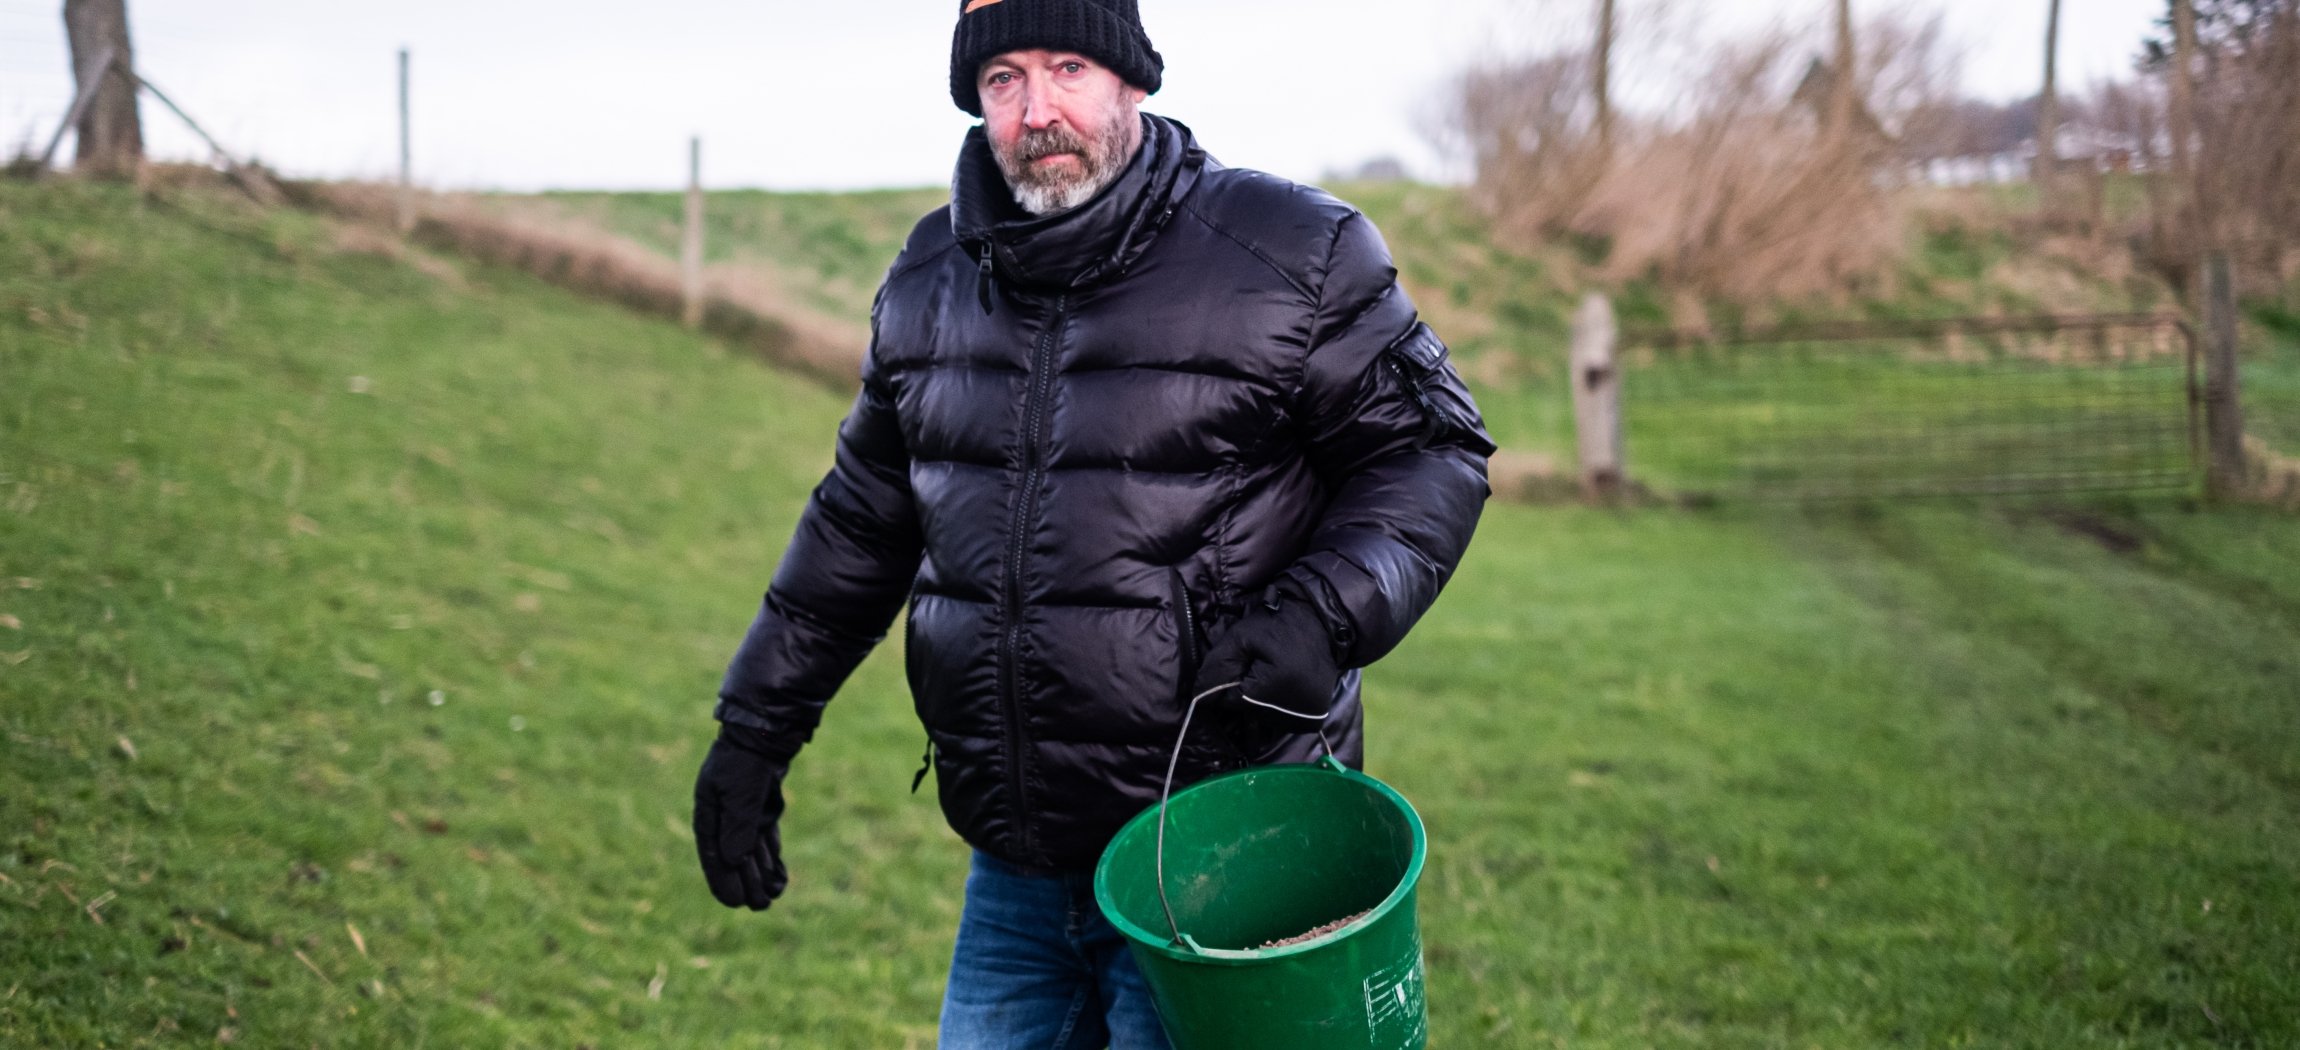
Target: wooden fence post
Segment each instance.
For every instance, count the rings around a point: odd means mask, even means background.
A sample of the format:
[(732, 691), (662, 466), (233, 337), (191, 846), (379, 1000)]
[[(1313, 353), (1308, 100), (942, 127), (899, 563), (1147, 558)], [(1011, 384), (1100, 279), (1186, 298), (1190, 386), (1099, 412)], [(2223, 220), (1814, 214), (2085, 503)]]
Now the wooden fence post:
[(2238, 355), (2238, 317), (2229, 257), (2223, 249), (2208, 253), (2204, 266), (2205, 283), (2204, 298), (2206, 359), (2205, 412), (2208, 493), (2217, 498), (2240, 496), (2247, 486)]
[(703, 233), (704, 203), (700, 172), (700, 136), (693, 136), (690, 141), (690, 178), (686, 196), (681, 255), (682, 268), (683, 322), (690, 329), (700, 328), (704, 310), (703, 261)]
[(412, 232), (416, 223), (412, 178), (410, 92), (410, 55), (408, 47), (401, 47), (398, 52), (399, 174), (396, 198), (396, 227), (402, 235)]
[(1579, 477), (1585, 498), (1608, 501), (1620, 492), (1626, 475), (1621, 400), (1621, 375), (1616, 356), (1618, 331), (1610, 301), (1600, 293), (1589, 293), (1575, 316), (1571, 334), (1570, 367), (1579, 462)]

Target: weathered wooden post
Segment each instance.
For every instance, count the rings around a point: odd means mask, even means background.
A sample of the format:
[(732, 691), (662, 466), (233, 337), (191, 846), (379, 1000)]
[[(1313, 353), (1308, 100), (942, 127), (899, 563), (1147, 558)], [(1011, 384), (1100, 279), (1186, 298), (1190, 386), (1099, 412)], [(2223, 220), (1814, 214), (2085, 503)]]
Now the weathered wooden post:
[(1577, 437), (1580, 481), (1585, 498), (1602, 501), (1614, 498), (1622, 489), (1626, 473), (1621, 398), (1621, 376), (1616, 354), (1618, 330), (1609, 298), (1594, 291), (1586, 296), (1573, 321), (1569, 362)]
[(396, 226), (402, 235), (412, 232), (416, 222), (413, 186), (412, 181), (410, 109), (410, 55), (408, 47), (401, 47), (398, 52), (399, 167), (396, 201)]
[(690, 177), (686, 196), (681, 255), (682, 269), (683, 322), (690, 329), (698, 328), (702, 321), (704, 309), (703, 258), (703, 234), (704, 202), (700, 173), (700, 137), (696, 136), (690, 139)]
[(2206, 358), (2205, 411), (2208, 492), (2217, 499), (2241, 496), (2247, 487), (2238, 357), (2238, 318), (2229, 258), (2224, 250), (2210, 251), (2204, 263), (2204, 297)]
[(88, 93), (76, 123), (77, 139), (75, 166), (86, 174), (114, 178), (136, 175), (144, 155), (136, 84), (131, 76), (117, 75), (134, 69), (125, 0), (65, 0), (63, 13), (75, 79)]

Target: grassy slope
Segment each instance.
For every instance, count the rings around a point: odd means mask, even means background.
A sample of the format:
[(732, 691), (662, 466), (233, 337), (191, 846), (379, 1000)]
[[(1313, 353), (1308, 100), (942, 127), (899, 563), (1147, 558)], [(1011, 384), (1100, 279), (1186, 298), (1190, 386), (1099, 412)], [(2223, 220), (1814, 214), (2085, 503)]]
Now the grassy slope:
[[(677, 332), (498, 273), (474, 273), (464, 291), (380, 259), (333, 253), (323, 230), (302, 219), (256, 221), (213, 206), (144, 211), (113, 192), (5, 188), (1, 276), (0, 578), (37, 581), (0, 599), (23, 628), (0, 632), (5, 741), (0, 746), (0, 1045), (91, 1045), (177, 1028), (192, 1042), (234, 1025), (256, 1046), (335, 1041), (380, 1046), (694, 1042), (769, 1026), (793, 1045), (898, 1045), (933, 1009), (960, 868), (930, 807), (904, 799), (917, 733), (883, 659), (832, 719), (845, 743), (806, 762), (798, 789), (827, 820), (793, 846), (802, 889), (776, 922), (741, 921), (698, 895), (683, 814), (717, 673), (827, 452), (843, 402)], [(68, 902), (113, 891), (100, 928)], [(793, 981), (791, 963), (806, 941), (810, 971), (830, 978)], [(659, 1003), (645, 994), (659, 964), (669, 971)], [(324, 985), (293, 956), (299, 949), (333, 979)]]
[[(1561, 246), (1528, 253), (1502, 247), (1459, 189), (1387, 182), (1339, 184), (1332, 189), (1373, 217), (1389, 243), (1405, 284), (1431, 324), (1448, 340), (1475, 388), (1502, 445), (1570, 460), (1571, 416), (1563, 378), (1569, 317), (1589, 279), (1573, 251)], [(2151, 310), (2167, 303), (2161, 284), (2136, 274), (2117, 281), (2090, 272), (2092, 262), (2081, 245), (2025, 252), (2009, 232), (1975, 230), (1945, 216), (1954, 213), (1995, 214), (2034, 206), (1976, 191), (1937, 191), (1929, 206), (1941, 216), (1925, 223), (1886, 300), (1782, 306), (1759, 315), (1720, 305), (1710, 308), (1715, 323), (1792, 323), (1804, 319), (1892, 318)], [(865, 318), (879, 279), (916, 218), (947, 200), (946, 190), (926, 188), (841, 194), (722, 191), (709, 195), (706, 242), (709, 261), (768, 276), (807, 308), (846, 323)], [(684, 200), (680, 194), (567, 192), (493, 198), (504, 209), (568, 216), (675, 257)], [(1676, 322), (1666, 291), (1647, 279), (1614, 290), (1623, 325), (1664, 328)]]
[[(918, 218), (947, 201), (946, 189), (914, 189), (839, 193), (788, 193), (740, 190), (711, 192), (706, 210), (705, 257), (707, 265), (731, 265), (776, 276), (802, 306), (836, 320), (859, 324), (866, 317), (881, 278)], [(510, 209), (540, 206), (544, 215), (569, 215), (675, 258), (679, 250), (684, 211), (684, 194), (567, 191), (530, 198), (513, 196), (491, 198)]]
[[(927, 1045), (962, 861), (929, 802), (905, 794), (918, 743), (890, 651), (866, 664), (792, 785), (792, 894), (764, 919), (719, 910), (692, 873), (682, 815), (711, 685), (826, 450), (841, 404), (685, 336), (493, 271), (438, 277), (334, 248), (324, 227), (197, 201), (142, 210), (112, 190), (0, 188), (0, 587), (0, 752), (0, 1045), (203, 1044), (230, 1026), (250, 1045), (711, 1045), (744, 1036), (794, 1048)], [(1434, 832), (1425, 904), (1436, 1046), (2284, 1045), (2300, 1039), (2300, 717), (2300, 521), (2145, 504), (2053, 516), (1944, 507), (1824, 516), (1631, 514), (1495, 506), (1448, 599), (1373, 677), (1374, 769), (1418, 801)]]

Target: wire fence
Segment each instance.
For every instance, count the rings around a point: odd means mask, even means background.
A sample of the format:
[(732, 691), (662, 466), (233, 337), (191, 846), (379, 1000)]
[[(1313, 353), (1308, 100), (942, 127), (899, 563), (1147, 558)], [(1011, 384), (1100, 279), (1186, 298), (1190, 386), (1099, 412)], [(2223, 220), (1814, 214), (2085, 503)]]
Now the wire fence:
[(2248, 456), (2259, 496), (2268, 501), (2300, 511), (2300, 311), (2270, 307), (2257, 314), (2264, 337), (2242, 361), (2241, 406)]
[[(37, 155), (56, 135), (78, 92), (61, 8), (0, 7), (0, 162), (20, 154)], [(235, 64), (214, 56), (230, 54), (241, 41), (225, 30), (185, 18), (156, 17), (137, 12), (132, 34), (135, 72), (160, 82), (228, 145), (239, 145), (264, 98), (234, 80)], [(207, 163), (213, 152), (199, 135), (146, 96), (138, 101), (145, 157), (152, 160)], [(73, 165), (77, 151), (77, 131), (64, 129), (55, 161), (62, 167)], [(254, 151), (241, 144), (241, 155)]]
[(1624, 426), (1636, 477), (1655, 489), (1675, 493), (1805, 499), (2192, 489), (2200, 478), (2198, 349), (2194, 333), (2180, 319), (2155, 314), (1823, 326), (1701, 343), (1668, 335), (1627, 335), (1623, 341)]
[(74, 91), (61, 20), (52, 10), (0, 9), (0, 153), (10, 154), (43, 145), (69, 107)]
[(2300, 309), (2269, 308), (2259, 311), (2265, 336), (2245, 359), (2243, 398), (2246, 430), (2286, 457), (2300, 457)]

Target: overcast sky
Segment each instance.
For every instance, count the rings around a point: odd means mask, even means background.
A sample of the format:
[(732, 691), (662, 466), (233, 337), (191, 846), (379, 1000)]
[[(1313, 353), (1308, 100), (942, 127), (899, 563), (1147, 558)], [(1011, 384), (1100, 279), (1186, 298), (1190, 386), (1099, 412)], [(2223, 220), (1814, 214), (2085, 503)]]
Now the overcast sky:
[[(955, 0), (654, 0), (404, 0), (356, 5), (310, 0), (128, 0), (140, 70), (232, 149), (296, 175), (382, 176), (396, 170), (396, 49), (413, 50), (414, 161), (418, 179), (448, 188), (669, 187), (684, 183), (686, 137), (704, 136), (706, 180), (722, 187), (839, 188), (941, 184), (969, 119), (948, 101), (946, 72)], [(1426, 178), (1448, 174), (1423, 129), (1441, 85), (1468, 62), (1578, 38), (1555, 8), (1578, 12), (1586, 0), (1419, 0), (1140, 0), (1149, 34), (1166, 59), (1166, 85), (1147, 108), (1188, 122), (1217, 158), (1306, 180), (1386, 153)], [(59, 0), (0, 0), (0, 146), (43, 145), (71, 100)], [(2045, 0), (1853, 0), (1857, 15), (1889, 9), (1939, 9), (1963, 55), (1967, 90), (1997, 100), (2034, 93), (2040, 76)], [(2164, 0), (2079, 0), (2065, 5), (2060, 74), (2065, 91), (2126, 70)], [(1770, 24), (1819, 25), (1829, 0), (1677, 0), (1711, 37)], [(170, 115), (147, 102), (143, 117), (154, 154), (193, 158), (204, 152)], [(1656, 0), (1622, 0), (1633, 11)]]

